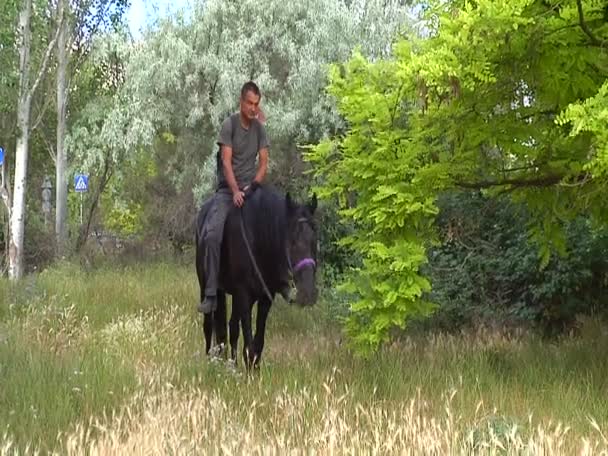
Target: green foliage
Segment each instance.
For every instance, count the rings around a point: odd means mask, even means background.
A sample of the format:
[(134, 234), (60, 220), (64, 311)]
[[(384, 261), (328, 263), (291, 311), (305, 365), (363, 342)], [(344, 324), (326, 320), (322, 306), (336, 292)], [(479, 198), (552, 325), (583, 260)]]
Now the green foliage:
[(585, 165), (585, 169), (590, 171), (597, 178), (606, 177), (608, 172), (608, 79), (602, 86), (596, 95), (584, 101), (570, 105), (563, 114), (558, 117), (558, 123), (563, 124), (570, 121), (572, 124), (571, 136), (575, 137), (581, 135), (590, 135), (593, 139), (594, 158)]
[[(432, 307), (429, 303), (419, 301), (423, 293), (429, 290), (429, 282), (418, 274), (418, 269), (427, 259), (418, 233), (430, 230), (429, 219), (437, 211), (421, 186), (402, 180), (401, 176), (407, 175), (411, 166), (419, 160), (418, 154), (402, 136), (402, 130), (394, 129), (396, 108), (400, 100), (401, 90), (393, 62), (366, 63), (362, 56), (358, 55), (346, 66), (344, 77), (340, 76), (337, 69), (333, 70), (331, 91), (340, 101), (340, 108), (352, 128), (341, 142), (325, 141), (308, 157), (316, 167), (316, 173), (326, 177), (325, 184), (317, 189), (321, 198), (337, 196), (343, 207), (339, 215), (355, 224), (356, 230), (342, 242), (363, 257), (363, 267), (352, 271), (352, 276), (345, 286), (345, 291), (360, 295), (361, 299), (352, 305), (353, 315), (347, 328), (361, 347), (376, 347), (385, 340), (389, 329), (395, 325), (402, 326), (409, 315), (428, 312)], [(356, 200), (356, 204), (346, 205), (349, 199)]]
[[(315, 166), (320, 197), (338, 199), (343, 219), (355, 224), (356, 230), (343, 241), (364, 257), (362, 269), (356, 270), (346, 287), (358, 295), (347, 328), (361, 351), (371, 350), (387, 339), (391, 326), (403, 326), (410, 315), (426, 314), (434, 307), (423, 299), (430, 283), (420, 275), (420, 268), (426, 261), (427, 250), (437, 238), (431, 223), (437, 213), (436, 200), (439, 193), (454, 188), (482, 189), (490, 195), (507, 191), (514, 201), (526, 204), (530, 215), (529, 234), (540, 247), (541, 268), (549, 263), (552, 253), (565, 251), (564, 234), (560, 227), (581, 213), (591, 212), (595, 221), (606, 220), (606, 200), (601, 193), (607, 182), (600, 170), (604, 148), (605, 80), (608, 73), (608, 54), (602, 53), (581, 26), (576, 1), (558, 3), (530, 0), (482, 0), (475, 2), (432, 2), (424, 14), (427, 36), (396, 40), (393, 58), (371, 63), (357, 52), (347, 64), (332, 67), (329, 91), (337, 100), (338, 107), (348, 126), (344, 133), (319, 144), (307, 157)], [(598, 24), (603, 12), (599, 1), (582, 1), (583, 18), (601, 40), (606, 34), (606, 28)], [(572, 134), (558, 119), (576, 123)]]
[(443, 243), (430, 251), (428, 264), (423, 271), (434, 286), (429, 298), (439, 304), (440, 308), (430, 321), (423, 324), (446, 330), (460, 330), (463, 326), (494, 325), (513, 325), (538, 326), (546, 333), (572, 328), (577, 316), (606, 310), (604, 299), (608, 275), (608, 231), (593, 229), (585, 218), (579, 218), (565, 226), (565, 256), (553, 256), (544, 268), (540, 269), (540, 261), (526, 231), (529, 217), (524, 207), (512, 203), (506, 198), (486, 198), (479, 194), (466, 192), (441, 195), (438, 204), (441, 210), (435, 221)]
[(45, 225), (42, 215), (36, 206), (35, 210), (29, 209), (25, 228), (27, 231), (28, 235), (25, 239), (24, 247), (26, 264), (28, 264), (27, 272), (32, 272), (39, 268), (43, 268), (52, 263), (55, 252), (55, 247), (53, 227), (53, 220), (49, 220), (49, 224)]
[[(404, 20), (406, 9), (400, 0), (382, 2), (317, 0), (303, 4), (273, 0), (249, 0), (238, 3), (215, 1), (194, 1), (187, 20), (180, 14), (160, 19), (146, 30), (140, 42), (134, 43), (121, 31), (97, 37), (79, 83), (84, 93), (93, 92), (98, 95), (81, 106), (71, 128), (68, 143), (74, 156), (74, 170), (88, 170), (92, 175), (109, 163), (113, 177), (101, 207), (103, 214), (98, 219), (102, 225), (115, 206), (125, 207), (140, 204), (142, 208), (139, 226), (148, 239), (170, 240), (177, 250), (192, 241), (192, 219), (196, 211), (196, 204), (212, 190), (215, 183), (215, 143), (220, 124), (228, 113), (236, 109), (241, 85), (249, 79), (255, 79), (263, 93), (262, 107), (268, 120), (267, 125), (272, 144), (269, 180), (284, 190), (308, 191), (308, 181), (302, 177), (302, 161), (295, 143), (315, 141), (340, 123), (335, 107), (323, 90), (329, 62), (346, 60), (353, 45), (361, 43), (366, 56), (384, 56), (391, 37)], [(137, 173), (137, 166), (155, 167), (154, 174)]]
[[(7, 163), (14, 163), (14, 151), (17, 133), (17, 108), (18, 102), (20, 73), (19, 69), (18, 24), (18, 18), (23, 6), (23, 0), (3, 0), (0, 5), (0, 144), (7, 152)], [(48, 16), (50, 6), (47, 1), (33, 0), (31, 19), (32, 33), (30, 49), (31, 72), (29, 76), (31, 85), (36, 78), (49, 42), (54, 35), (53, 22)], [(44, 86), (50, 79), (44, 75), (38, 90), (33, 94), (33, 102), (31, 115), (33, 124), (37, 117), (44, 117), (48, 107), (53, 106), (53, 97), (54, 93), (50, 96), (44, 92)], [(48, 111), (52, 116), (52, 107)], [(37, 146), (31, 144), (31, 150)], [(35, 165), (36, 161), (29, 161)]]
[[(315, 141), (324, 133), (333, 129), (340, 120), (324, 92), (328, 62), (347, 60), (351, 47), (361, 42), (367, 55), (382, 55), (390, 38), (405, 17), (405, 7), (397, 0), (384, 2), (316, 0), (303, 4), (273, 0), (248, 0), (238, 3), (212, 0), (194, 2), (188, 21), (180, 15), (160, 20), (147, 30), (141, 43), (134, 47), (115, 38), (100, 41), (97, 46), (101, 54), (107, 54), (103, 49), (115, 49), (124, 57), (124, 83), (109, 109), (103, 109), (104, 121), (99, 131), (90, 127), (86, 133), (113, 150), (121, 151), (126, 158), (140, 146), (160, 150), (167, 175), (178, 190), (190, 185), (197, 199), (211, 191), (214, 181), (216, 139), (221, 123), (229, 113), (237, 109), (240, 87), (249, 79), (256, 80), (263, 93), (262, 107), (267, 118), (267, 128), (272, 142), (271, 167), (275, 167), (296, 141)], [(84, 162), (94, 149), (82, 143)]]
[(151, 204), (147, 196), (146, 188), (151, 179), (158, 174), (158, 170), (152, 157), (144, 153), (134, 153), (130, 161), (122, 162), (120, 171), (112, 176), (101, 199), (100, 205), (99, 224), (119, 236), (143, 235), (146, 223), (145, 218), (145, 212)]
[(18, 14), (18, 2), (15, 0), (7, 0), (0, 3), (0, 65), (3, 67), (0, 73), (0, 146), (8, 149), (9, 145), (8, 141), (9, 135), (13, 130), (16, 118), (15, 116), (9, 117), (9, 114), (13, 114), (16, 105), (18, 74), (17, 67), (18, 63), (17, 50), (14, 45), (15, 41), (15, 26)]
[(115, 204), (105, 219), (105, 225), (109, 230), (122, 236), (132, 235), (141, 232), (142, 227), (141, 216), (143, 209), (141, 205), (137, 204), (131, 204), (127, 205), (123, 204)]

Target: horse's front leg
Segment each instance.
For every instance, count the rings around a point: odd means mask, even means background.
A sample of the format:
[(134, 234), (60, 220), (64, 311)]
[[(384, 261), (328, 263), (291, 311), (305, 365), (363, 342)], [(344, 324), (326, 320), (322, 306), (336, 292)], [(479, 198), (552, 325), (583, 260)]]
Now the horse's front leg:
[(226, 295), (223, 290), (218, 290), (217, 297), (217, 309), (214, 313), (214, 331), (216, 336), (217, 354), (220, 357), (225, 358), (226, 352), (227, 340)]
[(252, 326), (251, 319), (251, 312), (253, 304), (253, 300), (248, 293), (243, 293), (239, 298), (239, 302), (240, 318), (244, 341), (243, 350), (243, 359), (248, 370), (250, 369), (255, 358), (255, 352), (253, 344)]
[[(203, 252), (204, 246), (200, 244), (200, 241), (197, 235), (196, 267), (197, 276), (200, 290), (200, 296), (199, 307), (205, 298), (205, 283), (206, 283), (204, 271), (204, 260)], [(214, 324), (214, 317), (213, 313), (208, 313), (203, 315), (203, 330), (205, 342), (205, 352), (208, 356), (212, 346), (212, 340)]]
[(208, 356), (212, 347), (213, 326), (214, 314), (212, 311), (212, 313), (204, 314), (203, 321), (203, 329), (206, 347), (205, 348), (205, 352)]
[(237, 359), (237, 351), (239, 335), (239, 330), (240, 314), (241, 314), (238, 303), (238, 300), (234, 294), (232, 300), (232, 306), (231, 317), (229, 323), (229, 333), (231, 349), (231, 359), (236, 365)]
[(263, 297), (258, 302), (258, 309), (256, 323), (256, 331), (253, 343), (254, 353), (255, 357), (254, 362), (254, 367), (259, 367), (259, 363), (261, 362), (262, 352), (264, 347), (265, 331), (266, 323), (272, 302), (267, 297)]

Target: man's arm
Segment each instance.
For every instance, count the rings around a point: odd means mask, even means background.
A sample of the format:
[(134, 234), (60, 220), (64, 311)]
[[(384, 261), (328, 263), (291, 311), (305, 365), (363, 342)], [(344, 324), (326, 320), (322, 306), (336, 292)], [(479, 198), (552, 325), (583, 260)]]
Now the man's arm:
[(258, 169), (254, 181), (261, 185), (265, 177), (267, 171), (268, 161), (269, 152), (267, 146), (259, 151), (259, 160)]
[(267, 136), (266, 130), (263, 124), (258, 122), (259, 130), (259, 145), (260, 149), (258, 152), (259, 159), (258, 160), (258, 169), (253, 183), (257, 185), (261, 184), (264, 180), (266, 175), (268, 165), (269, 151), (270, 143)]
[(240, 191), (237, 184), (233, 170), (232, 165), (232, 146), (222, 145), (221, 148), (221, 154), (224, 173), (227, 183), (233, 194), (235, 194)]

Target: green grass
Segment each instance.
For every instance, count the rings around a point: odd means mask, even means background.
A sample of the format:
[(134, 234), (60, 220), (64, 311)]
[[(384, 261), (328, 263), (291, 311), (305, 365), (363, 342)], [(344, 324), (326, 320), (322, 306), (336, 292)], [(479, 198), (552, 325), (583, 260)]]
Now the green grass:
[[(164, 452), (177, 451), (187, 442), (195, 449), (240, 448), (244, 445), (269, 445), (324, 451), (331, 447), (371, 450), (375, 442), (395, 449), (420, 445), (430, 451), (437, 443), (439, 453), (500, 438), (509, 439), (515, 425), (519, 442), (531, 453), (541, 452), (532, 442), (561, 442), (567, 450), (580, 450), (583, 436), (605, 447), (608, 422), (608, 365), (605, 353), (608, 333), (599, 322), (587, 322), (580, 336), (549, 344), (529, 335), (509, 338), (489, 331), (458, 336), (438, 335), (405, 336), (369, 359), (359, 359), (347, 349), (335, 324), (329, 319), (331, 303), (321, 301), (317, 307), (300, 309), (278, 302), (271, 311), (262, 368), (254, 378), (245, 377), (241, 363), (235, 372), (221, 364), (209, 363), (203, 355), (202, 325), (195, 309), (198, 290), (193, 266), (172, 264), (141, 265), (85, 272), (68, 263), (28, 278), (17, 286), (0, 281), (0, 455), (12, 448), (29, 448), (78, 454), (99, 445), (98, 453), (128, 452), (131, 445), (170, 445)], [(225, 430), (226, 422), (243, 431), (236, 435)], [(564, 434), (555, 424), (560, 422), (571, 429)]]

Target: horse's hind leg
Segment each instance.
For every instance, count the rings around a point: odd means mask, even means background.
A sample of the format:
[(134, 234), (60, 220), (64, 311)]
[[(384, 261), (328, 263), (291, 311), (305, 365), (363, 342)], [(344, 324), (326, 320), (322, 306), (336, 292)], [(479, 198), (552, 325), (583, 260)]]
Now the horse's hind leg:
[(238, 306), (235, 299), (233, 294), (231, 317), (229, 323), (229, 331), (231, 350), (231, 357), (232, 361), (237, 362), (237, 348), (238, 346), (240, 314)]
[(208, 355), (212, 347), (213, 323), (214, 316), (214, 312), (206, 314), (204, 314), (203, 328), (206, 346), (205, 353)]
[(251, 312), (253, 304), (248, 296), (243, 296), (243, 300), (241, 304), (241, 322), (243, 333), (244, 342), (243, 351), (243, 356), (245, 364), (248, 370), (251, 368), (255, 358), (255, 352), (253, 344), (252, 325), (251, 321), (252, 317)]
[(250, 296), (246, 291), (240, 290), (233, 295), (232, 316), (231, 314), (230, 325), (231, 355), (233, 360), (236, 362), (237, 352), (237, 347), (239, 332), (239, 323), (241, 324), (243, 332), (244, 343), (243, 350), (243, 354), (246, 367), (249, 369), (253, 360), (253, 341), (251, 323), (251, 309), (252, 305)]
[(261, 360), (263, 348), (264, 348), (265, 328), (267, 319), (272, 303), (265, 297), (258, 301), (258, 309), (256, 321), (256, 333), (253, 341), (254, 359), (254, 367), (258, 367)]
[(226, 295), (224, 291), (218, 290), (217, 295), (217, 309), (214, 313), (214, 329), (216, 336), (216, 342), (219, 348), (219, 355), (223, 357), (225, 354), (227, 338)]
[[(215, 312), (210, 312), (212, 313), (204, 314), (203, 321), (203, 332), (205, 335), (205, 353), (209, 355), (209, 350), (211, 350), (211, 346), (213, 334), (213, 321)], [(205, 298), (204, 291), (205, 287), (204, 282), (202, 275), (202, 271), (199, 270), (199, 265), (197, 261), (197, 268), (199, 276), (199, 282), (201, 290), (201, 304)], [(200, 309), (200, 302), (199, 307)]]

